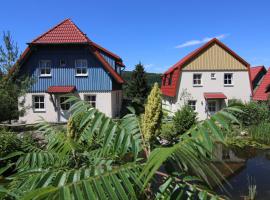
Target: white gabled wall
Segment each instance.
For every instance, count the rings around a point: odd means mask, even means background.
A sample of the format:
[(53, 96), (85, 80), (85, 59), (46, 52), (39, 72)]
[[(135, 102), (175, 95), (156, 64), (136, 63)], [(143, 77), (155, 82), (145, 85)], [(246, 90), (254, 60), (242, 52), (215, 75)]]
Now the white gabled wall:
[[(30, 124), (37, 123), (42, 117), (45, 121), (52, 122), (58, 122), (58, 115), (57, 110), (54, 105), (51, 96), (47, 93), (28, 93), (24, 96), (19, 98), (19, 102), (25, 101), (24, 106), (26, 109), (25, 115), (19, 118), (19, 122), (22, 123)], [(119, 115), (121, 109), (122, 101), (122, 93), (121, 89), (116, 91), (108, 92), (92, 92), (80, 93), (74, 94), (80, 97), (82, 99), (84, 99), (84, 95), (96, 95), (96, 107), (97, 109), (105, 114), (110, 117), (115, 117)], [(43, 112), (35, 112), (32, 106), (33, 102), (32, 97), (34, 95), (44, 95), (45, 99), (45, 111)], [(119, 102), (117, 99), (117, 93), (119, 96)], [(53, 98), (55, 98), (54, 96), (53, 94)], [(20, 106), (19, 109), (21, 109)]]
[[(210, 92), (222, 92), (227, 96), (226, 103), (228, 102), (228, 99), (240, 99), (244, 102), (250, 101), (251, 97), (251, 91), (248, 71), (183, 71), (181, 74), (176, 97), (171, 98), (169, 97), (164, 97), (163, 103), (165, 109), (171, 110), (172, 112), (176, 111), (184, 105), (185, 100), (183, 99), (196, 100), (196, 111), (198, 114), (199, 121), (207, 118), (206, 107), (206, 101), (204, 97), (204, 93)], [(193, 73), (202, 73), (202, 87), (193, 87)], [(233, 73), (233, 86), (224, 86), (224, 73)], [(185, 98), (186, 94), (183, 98), (183, 90), (190, 94), (190, 97)], [(216, 73), (216, 80), (211, 80), (211, 73)]]

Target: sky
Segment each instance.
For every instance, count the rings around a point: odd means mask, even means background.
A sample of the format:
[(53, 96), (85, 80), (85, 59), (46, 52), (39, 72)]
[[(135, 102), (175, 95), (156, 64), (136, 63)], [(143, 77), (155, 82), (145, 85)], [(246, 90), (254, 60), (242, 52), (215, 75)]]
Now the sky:
[(0, 25), (1, 38), (3, 31), (10, 31), (14, 39), (17, 43), (21, 52), (27, 47), (26, 43), (31, 41), (36, 37), (43, 33), (66, 18), (70, 18), (90, 39), (120, 56), (124, 61), (127, 70), (133, 70), (135, 65), (140, 62), (144, 64), (146, 71), (151, 72), (163, 72), (187, 54), (214, 37), (218, 38), (253, 66), (261, 65), (270, 66), (270, 0), (264, 0), (184, 0), (86, 0), (48, 0), (44, 1), (32, 0), (1, 0)]

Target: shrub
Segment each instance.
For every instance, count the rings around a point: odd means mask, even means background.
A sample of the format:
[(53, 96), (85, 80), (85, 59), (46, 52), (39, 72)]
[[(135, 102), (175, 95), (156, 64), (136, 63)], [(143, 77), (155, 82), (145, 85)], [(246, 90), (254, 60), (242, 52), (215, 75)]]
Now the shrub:
[(270, 119), (270, 112), (268, 107), (267, 104), (263, 103), (253, 102), (249, 102), (251, 103), (243, 104), (241, 107), (241, 109), (245, 112), (241, 113), (238, 113), (236, 117), (241, 121), (244, 126), (254, 125), (258, 125), (259, 123), (269, 121)]
[(249, 128), (249, 133), (253, 140), (254, 140), (260, 143), (265, 144), (270, 144), (270, 123), (268, 122), (262, 122), (262, 123), (254, 125)]
[(166, 123), (162, 123), (161, 128), (161, 132), (160, 137), (169, 141), (175, 140), (174, 139), (177, 135), (175, 130), (174, 125), (172, 122), (168, 122)]
[(186, 105), (181, 108), (181, 109), (176, 112), (173, 118), (173, 122), (175, 129), (178, 134), (182, 134), (186, 132), (188, 130), (195, 124), (196, 124), (197, 120), (197, 118), (196, 120), (197, 114), (188, 106)]
[(18, 138), (16, 134), (9, 131), (5, 129), (0, 129), (0, 157), (3, 157), (9, 154), (10, 153), (18, 150), (21, 144), (21, 142)]

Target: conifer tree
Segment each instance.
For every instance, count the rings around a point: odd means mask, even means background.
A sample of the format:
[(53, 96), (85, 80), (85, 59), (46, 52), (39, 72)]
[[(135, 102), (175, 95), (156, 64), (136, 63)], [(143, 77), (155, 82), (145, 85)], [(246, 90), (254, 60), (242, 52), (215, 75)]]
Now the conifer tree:
[(127, 88), (127, 96), (131, 101), (136, 103), (142, 106), (145, 102), (147, 96), (148, 90), (146, 75), (143, 65), (140, 63), (135, 66), (135, 70), (133, 70), (132, 74), (131, 79), (128, 83)]
[(147, 102), (145, 108), (145, 112), (143, 116), (142, 117), (142, 131), (146, 145), (149, 147), (155, 138), (160, 134), (160, 130), (162, 117), (162, 108), (161, 93), (159, 88), (158, 83), (155, 83), (147, 99)]

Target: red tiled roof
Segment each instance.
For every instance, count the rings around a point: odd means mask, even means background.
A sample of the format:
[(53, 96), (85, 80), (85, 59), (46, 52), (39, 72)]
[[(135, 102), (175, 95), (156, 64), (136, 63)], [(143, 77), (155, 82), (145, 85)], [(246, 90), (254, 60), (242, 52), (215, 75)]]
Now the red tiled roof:
[[(167, 80), (165, 80), (169, 74), (172, 74), (172, 82), (170, 85), (166, 84), (161, 86), (161, 90), (164, 95), (172, 97), (176, 96), (177, 89), (182, 67), (188, 62), (193, 59), (202, 52), (206, 49), (210, 47), (211, 45), (216, 44), (223, 48), (226, 51), (246, 66), (247, 66), (249, 73), (249, 77), (250, 75), (250, 67), (249, 63), (248, 63), (228, 47), (217, 39), (215, 38), (198, 48), (183, 58), (164, 73), (162, 77), (162, 83), (165, 81), (167, 84)], [(250, 80), (251, 91), (252, 93), (252, 84)]]
[(48, 31), (32, 41), (31, 44), (50, 44), (69, 43), (86, 43), (88, 42), (88, 38), (86, 36), (70, 19), (67, 19), (65, 20), (54, 27), (52, 28)]
[(253, 82), (259, 73), (260, 72), (263, 70), (265, 70), (265, 67), (263, 66), (255, 66), (257, 67), (252, 67), (250, 68), (251, 72), (251, 81)]
[(76, 89), (76, 87), (74, 86), (50, 86), (49, 88), (48, 86), (47, 93), (71, 93), (75, 91)]
[(227, 99), (227, 98), (223, 93), (219, 92), (220, 93), (204, 93), (204, 98), (207, 99)]
[(270, 92), (269, 90), (270, 84), (270, 67), (267, 72), (264, 76), (260, 84), (255, 92), (253, 96), (253, 100), (266, 101), (268, 100)]
[[(31, 52), (31, 45), (50, 44), (84, 44), (89, 45), (92, 52), (97, 59), (102, 63), (104, 67), (118, 83), (124, 83), (123, 79), (117, 72), (113, 70), (112, 66), (100, 55), (100, 52), (103, 52), (108, 55), (116, 59), (117, 64), (121, 65), (119, 66), (124, 66), (120, 57), (106, 49), (91, 41), (70, 19), (66, 19), (48, 31), (32, 41), (22, 55), (19, 60), (24, 60)], [(15, 70), (13, 69), (12, 68), (11, 73)]]

